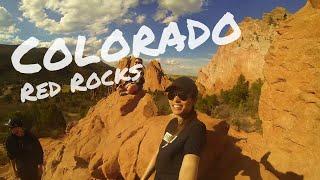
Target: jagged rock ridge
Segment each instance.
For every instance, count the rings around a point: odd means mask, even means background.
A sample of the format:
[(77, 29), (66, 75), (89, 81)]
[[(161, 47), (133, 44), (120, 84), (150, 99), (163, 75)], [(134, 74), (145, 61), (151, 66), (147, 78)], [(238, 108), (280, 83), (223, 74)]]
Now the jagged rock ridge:
[(264, 79), (262, 70), (265, 62), (264, 59), (273, 40), (277, 34), (276, 29), (280, 22), (288, 18), (289, 14), (284, 8), (278, 7), (271, 12), (264, 14), (262, 20), (254, 19), (247, 17), (239, 24), (241, 31), (241, 37), (236, 41), (230, 44), (224, 46), (220, 46), (209, 64), (201, 69), (198, 74), (197, 83), (202, 94), (210, 94), (219, 93), (221, 89), (230, 89), (235, 85), (240, 74), (244, 75), (246, 79), (252, 82), (259, 78)]

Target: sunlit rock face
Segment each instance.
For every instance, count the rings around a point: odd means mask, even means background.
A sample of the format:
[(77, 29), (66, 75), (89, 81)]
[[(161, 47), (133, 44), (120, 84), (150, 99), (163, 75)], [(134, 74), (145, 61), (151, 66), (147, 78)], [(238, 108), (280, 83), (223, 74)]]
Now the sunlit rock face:
[(276, 30), (279, 35), (273, 42), (265, 58), (265, 63), (263, 71), (265, 82), (263, 86), (260, 99), (259, 114), (262, 121), (263, 131), (263, 136), (271, 153), (269, 160), (272, 165), (277, 169), (281, 171), (292, 171), (304, 175), (305, 179), (319, 179), (320, 175), (320, 168), (319, 164), (320, 158), (320, 59), (320, 10), (313, 7), (319, 7), (318, 1), (311, 1), (312, 3), (308, 3), (300, 10), (279, 26)]
[(259, 19), (245, 18), (239, 25), (241, 32), (241, 37), (236, 41), (224, 46), (220, 46), (209, 64), (201, 69), (198, 74), (197, 82), (200, 90), (203, 94), (208, 94), (219, 93), (221, 89), (230, 89), (235, 85), (240, 74), (244, 75), (246, 79), (252, 82), (260, 78), (263, 79), (263, 67), (265, 62), (264, 58), (268, 51), (272, 42), (277, 34), (276, 29), (278, 27), (279, 23), (288, 18), (289, 14), (284, 8), (277, 8), (269, 13), (266, 13), (260, 21)]
[(166, 87), (168, 87), (170, 83), (168, 76), (167, 77), (162, 69), (161, 65), (158, 61), (154, 60), (153, 60), (148, 63), (144, 72), (145, 81), (144, 86), (143, 88), (148, 91), (164, 91)]

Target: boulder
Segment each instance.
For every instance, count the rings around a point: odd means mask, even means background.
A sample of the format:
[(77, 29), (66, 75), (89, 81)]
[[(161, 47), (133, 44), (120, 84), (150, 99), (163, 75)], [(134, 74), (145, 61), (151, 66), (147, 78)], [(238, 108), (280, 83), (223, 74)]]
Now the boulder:
[(320, 158), (320, 79), (320, 63), (319, 59), (320, 55), (320, 28), (315, 28), (320, 26), (320, 13), (318, 9), (313, 8), (316, 1), (312, 1), (308, 3), (304, 7), (277, 28), (278, 36), (276, 40), (272, 43), (265, 59), (265, 65), (263, 70), (265, 82), (262, 88), (259, 106), (259, 115), (262, 121), (263, 135), (268, 149), (271, 153), (268, 157), (270, 164), (279, 171), (286, 172), (293, 172), (302, 175), (307, 179), (319, 179), (320, 175), (320, 168), (319, 164)]

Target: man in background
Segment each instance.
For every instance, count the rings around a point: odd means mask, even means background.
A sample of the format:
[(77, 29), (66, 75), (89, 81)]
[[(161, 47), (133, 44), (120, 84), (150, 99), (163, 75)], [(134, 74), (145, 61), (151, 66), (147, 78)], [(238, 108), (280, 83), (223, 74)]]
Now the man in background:
[(22, 128), (23, 123), (21, 117), (12, 117), (5, 125), (9, 127), (11, 133), (7, 138), (5, 143), (5, 147), (7, 151), (8, 156), (10, 160), (11, 165), (13, 169), (14, 175), (22, 180), (37, 180), (41, 179), (42, 174), (43, 170), (43, 150), (40, 143), (36, 137), (28, 131)]
[[(122, 96), (130, 94), (136, 94), (141, 90), (143, 89), (143, 85), (145, 81), (144, 76), (144, 67), (138, 70), (140, 70), (140, 78), (133, 82), (134, 81), (121, 82), (117, 89), (120, 95)], [(134, 62), (134, 65), (138, 65), (139, 64), (143, 65), (143, 60), (140, 58), (136, 58)], [(132, 74), (129, 76), (133, 76)]]

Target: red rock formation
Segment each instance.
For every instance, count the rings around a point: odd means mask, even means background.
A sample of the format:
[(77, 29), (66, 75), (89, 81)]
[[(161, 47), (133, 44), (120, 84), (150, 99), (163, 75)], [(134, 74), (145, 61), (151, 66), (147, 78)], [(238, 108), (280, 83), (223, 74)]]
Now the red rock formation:
[[(269, 160), (272, 165), (277, 169), (284, 172), (289, 171), (304, 175), (305, 179), (319, 179), (320, 175), (320, 168), (319, 164), (320, 160), (320, 83), (320, 63), (319, 59), (320, 55), (320, 13), (319, 9), (314, 9), (309, 2), (305, 6), (276, 29), (279, 35), (275, 41), (273, 42), (265, 59), (266, 62), (263, 71), (265, 79), (265, 83), (262, 88), (259, 110), (259, 114), (262, 121), (263, 131), (263, 136), (271, 153)], [(316, 3), (313, 0), (313, 6), (318, 7)]]
[(146, 90), (151, 91), (156, 91), (156, 90), (160, 91), (164, 91), (164, 90), (170, 83), (169, 79), (164, 73), (159, 62), (155, 60), (151, 60), (147, 66), (146, 65), (145, 73), (144, 78), (145, 76), (145, 83), (143, 88)]
[(320, 1), (318, 0), (309, 0), (311, 4), (314, 8), (320, 9)]
[(270, 45), (276, 34), (275, 27), (283, 20), (287, 18), (288, 12), (283, 8), (276, 8), (270, 13), (265, 14), (262, 20), (260, 20), (249, 18), (245, 18), (239, 25), (241, 32), (241, 37), (236, 41), (230, 44), (224, 46), (220, 46), (209, 64), (201, 69), (198, 75), (197, 83), (199, 84), (199, 90), (204, 94), (210, 94), (219, 93), (221, 89), (230, 89), (235, 85), (240, 74), (242, 74), (251, 82), (259, 78), (263, 79), (263, 75), (262, 71), (264, 63), (264, 58), (269, 49)]
[(136, 58), (132, 56), (127, 56), (129, 57), (125, 57), (120, 60), (119, 61), (117, 67), (118, 68), (122, 69), (127, 68), (129, 68), (133, 66)]
[[(151, 91), (164, 91), (164, 90), (170, 83), (170, 82), (169, 78), (165, 75), (163, 69), (162, 71), (161, 65), (158, 61), (154, 60), (151, 60), (144, 69), (144, 76), (145, 82), (143, 88), (144, 90)], [(123, 58), (119, 61), (119, 62), (117, 67), (121, 69), (125, 68), (129, 68), (133, 66), (136, 58), (132, 56), (127, 57)]]
[[(287, 17), (287, 20), (282, 21), (275, 27), (269, 28), (269, 31), (273, 32), (272, 39), (264, 51), (263, 48), (257, 49), (265, 54), (260, 56), (265, 63), (259, 68), (263, 67), (262, 76), (265, 81), (261, 95), (259, 109), (259, 114), (262, 121), (263, 131), (263, 136), (258, 135), (244, 134), (245, 140), (236, 144), (241, 148), (243, 154), (263, 163), (263, 168), (273, 173), (277, 178), (284, 179), (318, 179), (320, 170), (318, 164), (320, 160), (319, 152), (320, 142), (319, 120), (320, 118), (320, 84), (319, 80), (320, 68), (319, 60), (320, 54), (319, 40), (320, 30), (320, 20), (319, 1), (312, 1), (294, 15)], [(215, 58), (216, 62), (209, 64), (206, 70), (219, 70), (219, 72), (228, 72), (226, 76), (237, 74), (239, 65), (234, 63), (222, 62), (223, 58), (216, 58), (220, 56), (230, 56), (227, 52), (222, 51), (226, 49), (231, 52), (231, 58), (244, 62), (241, 56), (235, 57), (232, 53), (239, 50), (235, 47), (227, 49), (228, 46), (224, 47), (220, 47)], [(219, 75), (214, 71), (210, 74), (200, 72), (198, 82), (206, 93), (214, 92), (222, 87), (228, 87), (218, 79), (225, 75)], [(276, 22), (284, 17), (278, 12), (276, 17), (274, 12), (264, 16), (264, 21), (271, 23)], [(228, 133), (235, 138), (237, 133), (233, 134)], [(215, 83), (208, 84), (213, 79)], [(241, 23), (242, 28), (246, 22)], [(250, 58), (250, 54), (245, 55)], [(226, 81), (231, 79), (225, 78)]]

